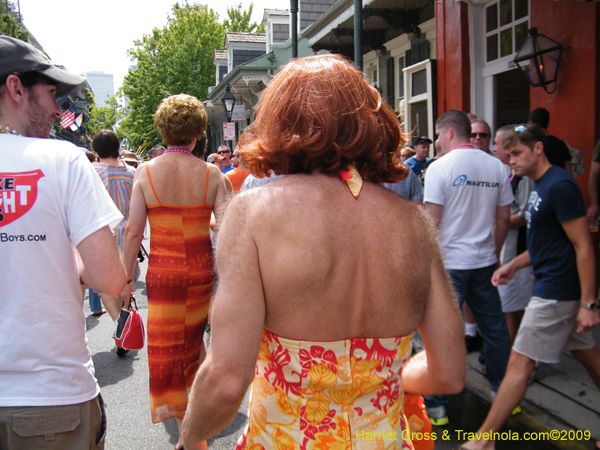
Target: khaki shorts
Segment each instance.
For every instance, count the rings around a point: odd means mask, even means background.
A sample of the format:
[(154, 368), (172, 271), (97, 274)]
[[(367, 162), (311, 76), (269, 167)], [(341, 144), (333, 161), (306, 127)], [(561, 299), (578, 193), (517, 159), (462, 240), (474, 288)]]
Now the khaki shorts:
[(580, 301), (560, 301), (543, 299), (533, 296), (527, 307), (517, 334), (513, 348), (515, 351), (536, 361), (547, 363), (558, 363), (563, 350), (584, 350), (595, 346), (594, 338), (591, 331), (583, 333), (577, 333), (577, 318), (580, 308)]
[(99, 395), (93, 399), (81, 404), (58, 406), (28, 407), (0, 407), (0, 449), (27, 450), (33, 449), (42, 450), (88, 449), (100, 450), (104, 449), (106, 429), (106, 417), (102, 397)]

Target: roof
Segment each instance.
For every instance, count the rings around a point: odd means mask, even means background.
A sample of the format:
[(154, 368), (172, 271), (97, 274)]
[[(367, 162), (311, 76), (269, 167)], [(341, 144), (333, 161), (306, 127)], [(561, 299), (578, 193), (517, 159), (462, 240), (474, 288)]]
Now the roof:
[(265, 9), (264, 12), (264, 14), (271, 15), (280, 15), (289, 16), (290, 14), (289, 10), (268, 9), (267, 9)]
[(225, 50), (215, 50), (213, 56), (214, 60), (227, 60), (227, 51)]
[(234, 32), (226, 32), (226, 41), (232, 42), (255, 43), (266, 44), (266, 33)]

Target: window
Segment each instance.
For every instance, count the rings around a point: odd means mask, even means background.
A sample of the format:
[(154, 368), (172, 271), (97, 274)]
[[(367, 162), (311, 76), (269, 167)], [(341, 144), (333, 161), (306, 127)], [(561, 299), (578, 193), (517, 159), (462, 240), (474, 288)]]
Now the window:
[(426, 60), (408, 67), (404, 69), (405, 89), (405, 99), (404, 109), (405, 131), (410, 132), (417, 136), (432, 136), (434, 127), (435, 95), (434, 83), (435, 77), (435, 61), (430, 60)]
[(373, 68), (375, 69), (372, 69), (370, 79), (371, 77), (371, 85), (376, 86), (374, 85), (379, 86), (378, 79), (378, 73), (377, 68)]
[(405, 67), (405, 57), (403, 56), (398, 58), (398, 72), (399, 76), (398, 99), (400, 99), (404, 98), (404, 74), (403, 70)]
[(529, 23), (529, 0), (498, 0), (486, 6), (485, 14), (486, 36), (486, 62), (492, 62), (498, 59), (509, 56), (515, 53), (520, 49), (528, 35)]

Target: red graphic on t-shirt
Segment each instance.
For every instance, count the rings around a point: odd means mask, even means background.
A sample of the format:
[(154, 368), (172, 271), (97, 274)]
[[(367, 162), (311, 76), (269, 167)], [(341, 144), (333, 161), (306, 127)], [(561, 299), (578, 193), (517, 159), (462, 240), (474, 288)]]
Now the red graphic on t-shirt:
[(41, 170), (17, 173), (0, 173), (0, 227), (7, 225), (13, 222), (26, 214), (33, 206), (37, 200), (38, 190), (38, 180), (45, 176)]

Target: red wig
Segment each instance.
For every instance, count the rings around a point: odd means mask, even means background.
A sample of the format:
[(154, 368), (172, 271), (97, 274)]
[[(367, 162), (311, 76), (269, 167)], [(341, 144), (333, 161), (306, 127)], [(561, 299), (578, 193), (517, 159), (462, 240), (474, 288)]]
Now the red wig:
[(383, 103), (379, 92), (369, 86), (350, 62), (337, 55), (319, 55), (294, 60), (283, 66), (263, 93), (257, 105), (255, 122), (240, 137), (239, 152), (250, 171), (259, 176), (268, 176), (271, 170), (277, 174), (311, 173), (316, 170), (325, 173), (334, 173), (352, 164), (364, 178), (373, 182), (396, 182), (407, 176), (407, 169), (399, 162), (399, 149), (406, 141), (397, 117), (389, 106)]

